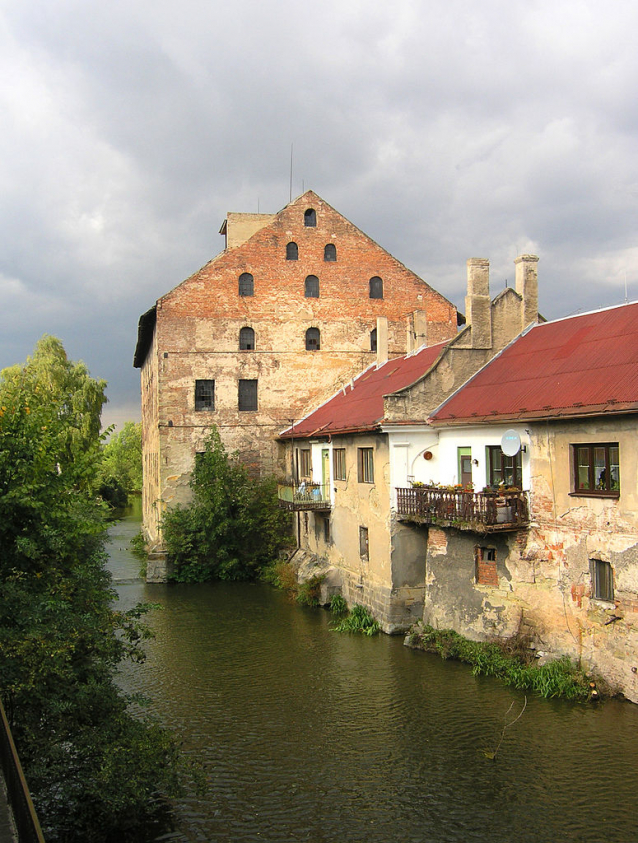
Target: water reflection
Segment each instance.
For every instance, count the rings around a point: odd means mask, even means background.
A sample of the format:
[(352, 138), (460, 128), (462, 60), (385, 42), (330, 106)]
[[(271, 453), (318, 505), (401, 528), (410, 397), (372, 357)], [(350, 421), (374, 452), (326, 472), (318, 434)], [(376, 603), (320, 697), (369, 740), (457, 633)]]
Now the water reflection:
[[(511, 702), (518, 713), (524, 697), (486, 678), (475, 678), (465, 666), (407, 650), (399, 639), (383, 636), (371, 639), (331, 633), (329, 613), (289, 604), (280, 593), (260, 584), (220, 584), (200, 586), (148, 586), (140, 581), (117, 586), (123, 609), (139, 600), (151, 600), (164, 606), (151, 617), (157, 635), (145, 665), (125, 670), (121, 679), (126, 688), (148, 693), (158, 716), (177, 730), (187, 752), (203, 762), (211, 785), (206, 799), (190, 794), (179, 804), (180, 830), (163, 839), (186, 841), (342, 841), (444, 843), (462, 841), (638, 841), (638, 707), (614, 701), (595, 707), (530, 698), (524, 716), (507, 732), (496, 761), (487, 759), (482, 749), (495, 750)], [(116, 549), (140, 526), (132, 519), (113, 527)], [(122, 550), (115, 550), (113, 564), (121, 579), (127, 577)], [(137, 563), (133, 559), (127, 576), (135, 576)]]

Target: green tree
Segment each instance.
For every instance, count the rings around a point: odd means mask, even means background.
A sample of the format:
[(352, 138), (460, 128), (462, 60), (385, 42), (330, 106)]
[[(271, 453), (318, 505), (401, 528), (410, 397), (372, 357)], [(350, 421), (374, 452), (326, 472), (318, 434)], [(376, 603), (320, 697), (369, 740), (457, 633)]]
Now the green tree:
[(133, 830), (146, 824), (157, 810), (163, 796), (175, 792), (177, 749), (169, 733), (130, 715), (128, 701), (114, 683), (114, 672), (123, 658), (143, 659), (141, 644), (148, 633), (141, 621), (145, 606), (123, 613), (113, 607), (115, 596), (104, 564), (105, 510), (95, 491), (100, 454), (99, 419), (106, 383), (91, 378), (84, 364), (68, 362), (60, 341), (45, 336), (25, 365), (0, 372), (0, 688), (47, 841), (104, 841), (133, 839)]
[(103, 498), (115, 506), (125, 505), (130, 495), (141, 492), (143, 479), (142, 464), (142, 434), (141, 423), (129, 422), (125, 423), (123, 428), (119, 433), (112, 435), (104, 447), (101, 462), (101, 477), (100, 492)]
[(222, 443), (217, 429), (213, 428), (206, 445), (205, 452), (198, 455), (191, 482), (194, 500), (187, 506), (174, 508), (166, 513), (163, 524), (163, 533), (175, 580), (183, 582), (200, 582), (213, 579), (232, 580), (254, 579), (291, 541), (290, 516), (277, 506), (276, 481), (272, 478), (256, 480), (249, 476), (246, 468), (235, 455), (229, 456)]

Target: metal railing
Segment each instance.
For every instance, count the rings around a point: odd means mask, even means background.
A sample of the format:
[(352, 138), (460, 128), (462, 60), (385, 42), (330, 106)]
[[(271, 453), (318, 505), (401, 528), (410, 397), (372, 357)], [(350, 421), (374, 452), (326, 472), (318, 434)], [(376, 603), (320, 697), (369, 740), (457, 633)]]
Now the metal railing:
[(6, 784), (9, 801), (13, 814), (18, 834), (19, 843), (45, 843), (45, 842), (16, 749), (4, 708), (0, 699), (0, 761)]
[(522, 528), (529, 524), (529, 511), (527, 495), (524, 491), (492, 492), (473, 493), (472, 491), (414, 487), (412, 488), (397, 488), (397, 515), (402, 520), (409, 520), (427, 524), (455, 527), (459, 529), (480, 532), (504, 531)]
[(293, 511), (313, 510), (318, 511), (327, 511), (331, 508), (329, 486), (320, 484), (306, 483), (296, 484), (278, 484), (278, 497), (280, 507)]

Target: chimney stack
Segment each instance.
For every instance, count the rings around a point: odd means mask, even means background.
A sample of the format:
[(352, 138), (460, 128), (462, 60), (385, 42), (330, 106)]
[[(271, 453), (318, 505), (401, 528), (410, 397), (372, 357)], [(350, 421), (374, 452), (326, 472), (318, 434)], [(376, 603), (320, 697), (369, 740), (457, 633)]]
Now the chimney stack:
[(489, 259), (471, 258), (467, 262), (467, 293), (465, 301), (466, 316), (467, 324), (471, 325), (471, 338), (472, 348), (488, 349), (492, 346), (491, 304), (489, 289)]
[(538, 321), (538, 289), (537, 266), (539, 259), (536, 255), (525, 254), (515, 258), (515, 289), (522, 299), (522, 330), (530, 324)]
[(377, 368), (385, 364), (388, 360), (388, 319), (384, 316), (378, 316), (376, 329), (377, 333), (377, 360), (376, 364)]

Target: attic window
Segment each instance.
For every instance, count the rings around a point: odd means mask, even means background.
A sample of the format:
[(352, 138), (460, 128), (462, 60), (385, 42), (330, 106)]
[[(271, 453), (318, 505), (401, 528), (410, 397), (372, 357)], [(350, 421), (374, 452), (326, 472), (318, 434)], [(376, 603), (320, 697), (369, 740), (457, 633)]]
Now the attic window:
[(369, 297), (372, 299), (383, 299), (383, 280), (379, 276), (375, 276), (370, 278), (369, 285)]
[(312, 327), (306, 330), (306, 350), (313, 351), (320, 350), (320, 333), (319, 329), (315, 327)]
[(242, 273), (239, 277), (239, 296), (254, 296), (254, 280), (252, 274), (248, 273)]
[(242, 327), (239, 334), (239, 350), (255, 350), (255, 331), (250, 327)]
[(336, 248), (335, 245), (330, 243), (325, 245), (324, 250), (324, 262), (336, 262), (337, 258)]
[(307, 227), (316, 227), (316, 213), (314, 209), (310, 208), (305, 211), (304, 216), (304, 225)]
[(319, 298), (319, 281), (318, 277), (313, 275), (309, 275), (305, 280), (305, 297)]
[(286, 246), (286, 260), (294, 261), (298, 260), (298, 245), (294, 242), (289, 242)]

